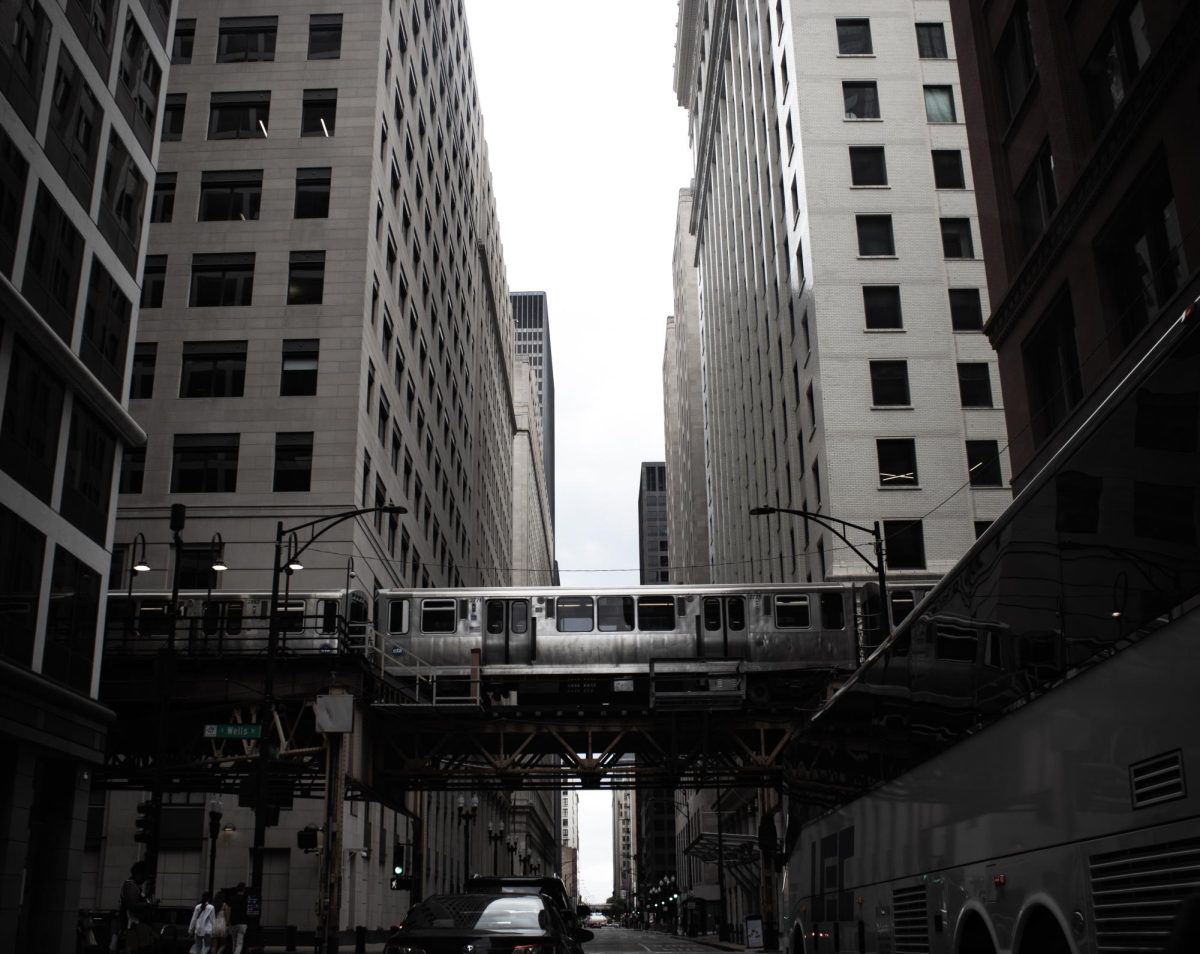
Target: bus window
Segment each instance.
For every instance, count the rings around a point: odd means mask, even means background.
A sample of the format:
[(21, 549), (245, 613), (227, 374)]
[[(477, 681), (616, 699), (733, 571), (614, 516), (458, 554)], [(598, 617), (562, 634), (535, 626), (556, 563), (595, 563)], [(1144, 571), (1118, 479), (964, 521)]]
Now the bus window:
[(674, 631), (676, 617), (674, 600), (670, 597), (638, 597), (638, 617), (640, 629), (644, 631)]
[(455, 633), (457, 626), (457, 602), (453, 599), (422, 599), (421, 604), (421, 632), (430, 634)]
[(510, 624), (511, 632), (515, 634), (522, 634), (528, 631), (529, 621), (529, 605), (527, 600), (512, 600), (510, 607)]
[(967, 627), (939, 621), (935, 626), (935, 656), (939, 659), (961, 662), (975, 663), (977, 650), (977, 635), (975, 631)]
[(597, 598), (597, 629), (602, 632), (627, 632), (634, 630), (634, 605), (632, 597), (624, 596), (607, 596)]
[(491, 634), (500, 634), (504, 633), (505, 615), (505, 604), (503, 600), (487, 600), (486, 605), (486, 633)]
[(911, 612), (915, 604), (915, 597), (912, 591), (903, 590), (899, 591), (892, 591), (889, 595), (891, 604), (892, 626), (898, 626)]
[(810, 627), (810, 616), (809, 597), (805, 595), (779, 595), (775, 601), (775, 621), (778, 629), (801, 629)]
[(331, 599), (323, 599), (319, 601), (319, 615), (321, 620), (320, 627), (320, 633), (327, 635), (336, 633), (337, 629), (338, 605), (338, 601)]
[(743, 597), (727, 597), (726, 604), (727, 626), (730, 631), (738, 632), (744, 630), (746, 626), (745, 605)]
[(703, 601), (703, 613), (704, 627), (706, 631), (717, 631), (721, 629), (721, 621), (720, 598), (716, 597), (705, 597)]
[(845, 617), (843, 596), (841, 592), (831, 593), (821, 593), (821, 612), (823, 628), (829, 630), (839, 630), (845, 628)]
[(387, 613), (387, 634), (392, 635), (407, 634), (409, 626), (408, 621), (408, 599), (394, 599), (389, 601)]
[(557, 628), (559, 632), (591, 632), (593, 628), (593, 599), (589, 597), (559, 597), (557, 601), (556, 612)]

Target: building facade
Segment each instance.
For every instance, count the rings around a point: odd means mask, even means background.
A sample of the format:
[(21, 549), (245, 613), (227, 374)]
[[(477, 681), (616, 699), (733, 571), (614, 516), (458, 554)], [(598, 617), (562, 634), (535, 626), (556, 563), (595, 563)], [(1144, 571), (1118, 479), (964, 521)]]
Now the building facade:
[(636, 857), (637, 835), (637, 818), (635, 792), (631, 790), (613, 790), (612, 817), (613, 898), (624, 899), (632, 905), (637, 897), (639, 880)]
[(551, 585), (555, 583), (554, 532), (544, 464), (542, 433), (542, 415), (537, 393), (537, 380), (528, 360), (519, 355), (515, 361), (513, 374), (515, 425), (512, 456), (513, 466), (513, 504), (512, 585)]
[(668, 517), (668, 536), (672, 552), (671, 579), (678, 583), (708, 583), (711, 579), (708, 522), (709, 513), (705, 447), (700, 327), (695, 262), (695, 242), (689, 230), (692, 206), (691, 189), (680, 190), (673, 257), (674, 316), (668, 317), (663, 367), (664, 414)]
[(578, 866), (579, 858), (579, 792), (572, 789), (564, 789), (559, 792), (560, 803), (559, 812), (560, 825), (561, 873), (569, 896), (578, 902), (579, 898)]
[(81, 905), (84, 846), (90, 835), (88, 804), (92, 775), (103, 759), (111, 711), (98, 703), (105, 593), (108, 587), (119, 465), (124, 449), (142, 445), (146, 435), (128, 411), (127, 398), (140, 275), (166, 79), (173, 0), (65, 2), (13, 1), (0, 4), (0, 400), (0, 632), (0, 751), (6, 767), (0, 800), (0, 949), (74, 952), (77, 913)]
[[(825, 580), (868, 577), (870, 566), (828, 528), (790, 515), (751, 517), (752, 507), (787, 507), (865, 526), (881, 521), (889, 576), (930, 576), (946, 571), (1011, 497), (994, 355), (981, 329), (988, 300), (948, 2), (882, 0), (859, 12), (833, 0), (681, 0), (674, 88), (688, 115), (695, 162), (690, 228), (696, 243), (711, 557), (716, 581)], [(869, 556), (870, 535), (848, 529), (850, 540)]]
[(527, 356), (536, 376), (538, 397), (541, 410), (541, 426), (544, 468), (550, 505), (551, 523), (555, 521), (555, 398), (554, 371), (549, 322), (547, 296), (545, 292), (511, 292), (511, 301), (514, 320), (516, 324), (516, 354)]
[(640, 471), (638, 502), (638, 518), (639, 580), (641, 585), (670, 582), (670, 555), (668, 537), (666, 465), (662, 462), (643, 462)]
[[(1200, 5), (1192, 0), (1111, 0), (1066, 8), (1040, 0), (994, 3), (987, 7), (951, 0), (960, 63), (992, 305), (986, 331), (998, 353), (1016, 481), (1036, 471), (1066, 436), (1061, 428), (1095, 397), (1105, 395), (1198, 293), (1200, 188), (1193, 170), (1200, 147), (1200, 129), (1179, 117), (1195, 115), (1195, 91), (1200, 80)], [(1175, 417), (1183, 407), (1176, 398), (1151, 414)]]

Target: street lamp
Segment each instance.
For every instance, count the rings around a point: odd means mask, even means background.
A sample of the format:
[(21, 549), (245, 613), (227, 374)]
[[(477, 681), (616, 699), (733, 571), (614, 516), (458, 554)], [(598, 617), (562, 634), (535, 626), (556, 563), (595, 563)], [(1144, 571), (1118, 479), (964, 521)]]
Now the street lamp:
[(478, 795), (473, 795), (470, 806), (466, 805), (464, 797), (460, 795), (457, 802), (457, 810), (458, 818), (464, 829), (464, 846), (463, 887), (465, 891), (467, 878), (469, 877), (470, 857), (470, 828), (477, 815), (479, 802)]
[(522, 875), (529, 875), (529, 864), (532, 858), (532, 851), (526, 846), (519, 851), (518, 856), (522, 866)]
[[(263, 736), (259, 742), (255, 807), (255, 827), (251, 858), (252, 862), (250, 894), (254, 897), (259, 913), (261, 908), (265, 845), (269, 796), (270, 758), (267, 742), (267, 730), (273, 723), (274, 700), (273, 696), (274, 666), (278, 650), (280, 577), (304, 568), (300, 558), (304, 551), (333, 527), (364, 514), (379, 512), (401, 515), (408, 512), (403, 506), (389, 504), (382, 507), (367, 507), (320, 517), (286, 529), (281, 521), (277, 522), (272, 571), (272, 586), (269, 607), (267, 649), (263, 682), (264, 690)], [(261, 914), (253, 916), (253, 941), (261, 940)], [(298, 534), (306, 530), (310, 531), (308, 541), (300, 545)], [(287, 541), (287, 559), (284, 563), (285, 537)]]
[(498, 850), (500, 842), (504, 841), (505, 837), (505, 827), (503, 822), (500, 822), (498, 828), (490, 821), (487, 827), (487, 838), (492, 847), (493, 875), (499, 875), (498, 864)]
[[(132, 598), (134, 580), (137, 574), (144, 572), (149, 572), (151, 568), (146, 559), (146, 541), (143, 532), (137, 532), (130, 546), (130, 563), (128, 577), (126, 639), (127, 644), (132, 635), (133, 623), (135, 613)], [(141, 555), (139, 559), (138, 552), (139, 543)]]
[(213, 571), (218, 573), (226, 571), (228, 567), (223, 558), (224, 550), (224, 545), (222, 535), (218, 532), (214, 532), (210, 542), (211, 568)]
[[(880, 590), (882, 631), (885, 636), (891, 632), (891, 615), (887, 587), (883, 540), (879, 521), (874, 521), (873, 526), (869, 527), (805, 510), (767, 506), (760, 506), (749, 509), (750, 516), (758, 516), (783, 513), (802, 517), (806, 521), (810, 520), (831, 532), (847, 545), (859, 558), (877, 573)], [(875, 559), (873, 561), (840, 530), (832, 524), (838, 524), (845, 528), (852, 529), (869, 534), (873, 537)]]
[(208, 830), (210, 841), (209, 852), (208, 891), (211, 898), (213, 892), (215, 877), (215, 862), (217, 839), (221, 829), (221, 821), (223, 813), (223, 803), (218, 799), (211, 799), (208, 804), (208, 813), (209, 821)]
[(518, 845), (517, 839), (514, 837), (509, 837), (506, 843), (507, 850), (509, 857), (509, 874), (515, 874), (516, 862), (516, 853)]

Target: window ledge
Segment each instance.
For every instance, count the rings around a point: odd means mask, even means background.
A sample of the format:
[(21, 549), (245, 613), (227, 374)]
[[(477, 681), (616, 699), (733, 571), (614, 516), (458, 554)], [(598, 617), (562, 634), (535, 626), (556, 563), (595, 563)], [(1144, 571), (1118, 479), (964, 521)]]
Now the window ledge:
[(874, 59), (878, 55), (872, 52), (870, 53), (847, 54), (843, 53), (836, 54), (838, 59)]
[(877, 489), (884, 492), (908, 492), (919, 491), (923, 489), (919, 484), (895, 485), (891, 485), (879, 484)]
[(882, 117), (848, 117), (844, 116), (843, 121), (845, 122), (858, 123), (880, 123), (883, 121)]
[(886, 411), (911, 411), (915, 409), (911, 404), (905, 405), (875, 405), (871, 405), (871, 410)]
[(882, 260), (886, 261), (891, 260), (898, 260), (898, 255), (893, 254), (887, 255), (861, 255), (861, 254), (856, 257), (860, 260)]
[(871, 334), (901, 334), (906, 333), (906, 329), (904, 327), (892, 328), (864, 328), (864, 333)]
[(890, 190), (891, 188), (890, 184), (869, 184), (861, 185), (852, 183), (850, 187), (853, 190)]

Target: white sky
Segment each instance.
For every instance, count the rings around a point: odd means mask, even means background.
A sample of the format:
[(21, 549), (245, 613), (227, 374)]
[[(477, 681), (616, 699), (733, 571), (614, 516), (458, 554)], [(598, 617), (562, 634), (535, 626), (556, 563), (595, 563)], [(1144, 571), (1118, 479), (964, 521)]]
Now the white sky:
[[(677, 0), (465, 0), (510, 290), (547, 291), (556, 389), (557, 552), (564, 584), (637, 584), (637, 500), (640, 462), (663, 459), (662, 361), (666, 318), (673, 310), (671, 261), (678, 190), (691, 182), (686, 113), (677, 105), (672, 87)], [(611, 894), (611, 794), (585, 791), (581, 796), (581, 892), (585, 899), (603, 901)]]

